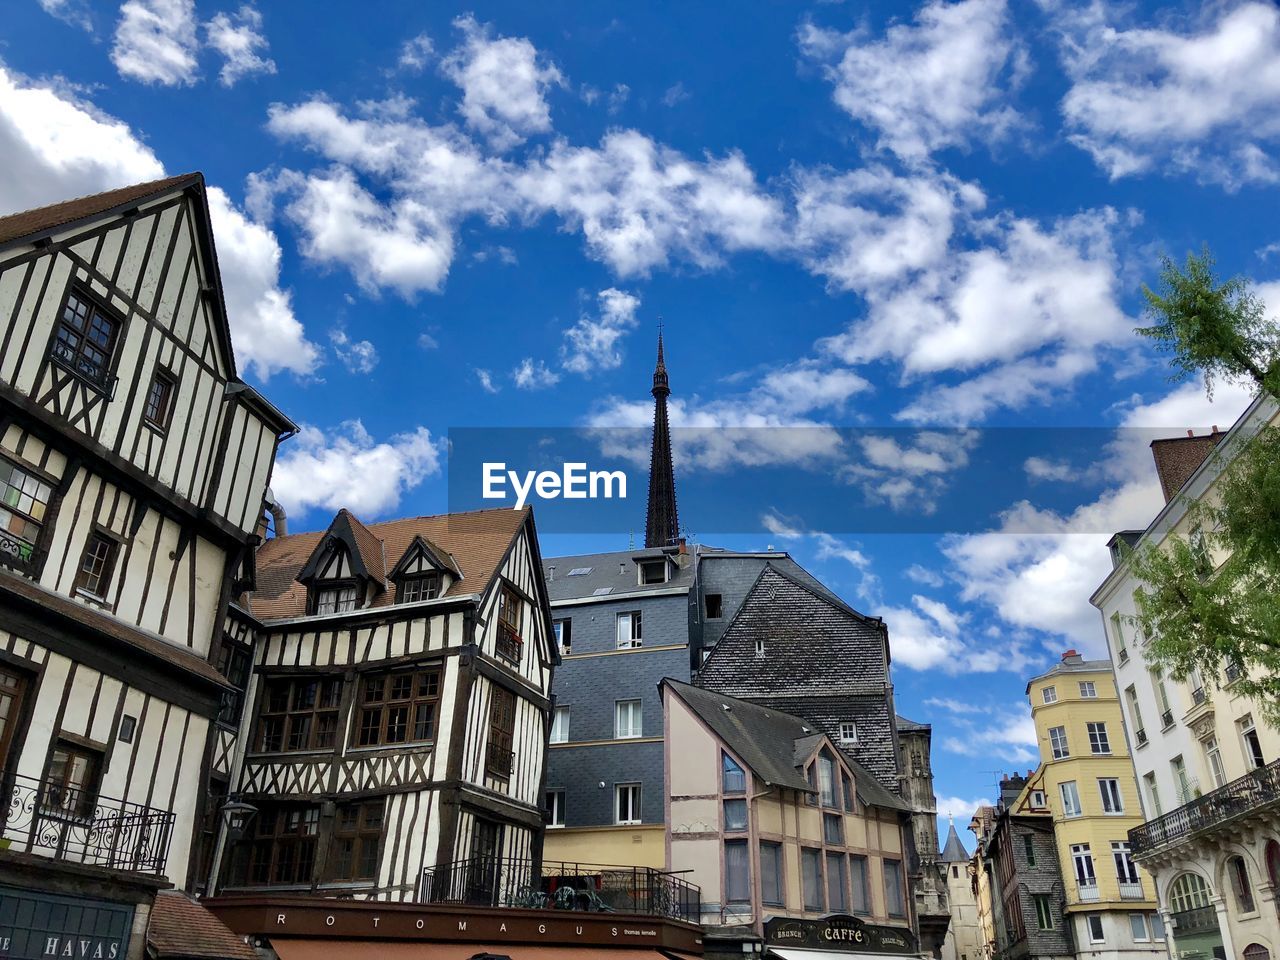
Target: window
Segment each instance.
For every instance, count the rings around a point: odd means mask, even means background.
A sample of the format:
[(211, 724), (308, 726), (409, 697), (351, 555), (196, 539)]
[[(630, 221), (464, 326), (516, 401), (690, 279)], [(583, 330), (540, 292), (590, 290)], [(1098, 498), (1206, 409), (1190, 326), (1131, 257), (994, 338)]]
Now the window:
[(831, 912), (847, 912), (848, 908), (847, 879), (847, 860), (845, 855), (841, 853), (827, 852), (826, 857), (827, 909)]
[(1045, 809), (1047, 805), (1046, 798), (1046, 794), (1041, 790), (1031, 790), (1030, 800), (1032, 808), (1037, 809)]
[(1112, 639), (1118, 662), (1122, 664), (1126, 663), (1129, 657), (1120, 614), (1119, 612), (1115, 612), (1110, 617)]
[(549, 741), (554, 744), (569, 742), (570, 710), (569, 706), (557, 706), (554, 711)]
[(801, 859), (803, 890), (803, 901), (804, 909), (808, 911), (822, 911), (824, 902), (821, 853), (818, 849), (801, 848)]
[(1161, 671), (1153, 667), (1150, 671), (1153, 688), (1156, 694), (1157, 705), (1161, 713), (1161, 728), (1166, 729), (1172, 725), (1174, 721), (1167, 687)]
[(1146, 915), (1142, 913), (1129, 913), (1129, 920), (1132, 939), (1136, 942), (1147, 942), (1151, 940), (1150, 932), (1148, 927)]
[(1097, 698), (1097, 694), (1095, 682), (1091, 681), (1079, 681), (1079, 693), (1081, 698), (1090, 699)]
[(1096, 876), (1089, 843), (1083, 844), (1074, 844), (1070, 846), (1075, 876), (1080, 886), (1092, 887), (1096, 885)]
[(515, 695), (507, 689), (493, 685), (486, 756), (486, 771), (496, 777), (507, 778), (511, 774), (514, 760), (513, 743), (515, 712)]
[(1099, 914), (1087, 914), (1085, 919), (1090, 943), (1101, 943), (1105, 942), (1105, 937), (1102, 916)]
[(58, 739), (48, 765), (40, 800), (42, 811), (47, 814), (57, 813), (80, 818), (93, 817), (100, 782), (103, 752), (95, 748)]
[(594, 567), (577, 567), (579, 568), (574, 568), (569, 571), (568, 576), (582, 576), (590, 574)]
[(835, 766), (833, 759), (824, 752), (819, 756), (817, 761), (819, 796), (821, 805), (825, 807), (833, 807), (837, 805), (836, 791)]
[(623, 783), (615, 785), (615, 823), (620, 824), (639, 824), (641, 820), (641, 783)]
[(524, 600), (510, 585), (504, 584), (499, 595), (498, 618), (498, 628), (495, 646), (497, 656), (513, 663), (519, 663), (522, 658), (523, 640), (521, 634), (524, 609)]
[(1114, 778), (1098, 778), (1098, 784), (1102, 802), (1103, 813), (1116, 815), (1123, 814), (1124, 810), (1118, 779)]
[(570, 654), (572, 645), (571, 632), (572, 622), (570, 618), (553, 620), (553, 631), (557, 647), (561, 654)]
[(1256, 906), (1246, 865), (1242, 857), (1234, 856), (1228, 860), (1228, 875), (1239, 912), (1243, 914), (1249, 914), (1256, 912)]
[(383, 831), (384, 800), (337, 806), (329, 868), (329, 879), (337, 881), (371, 880), (377, 877), (381, 839)]
[(1154, 912), (1149, 915), (1151, 931), (1154, 940), (1165, 940), (1164, 923), (1162, 918), (1159, 912)]
[(1062, 801), (1064, 817), (1076, 817), (1081, 815), (1082, 811), (1076, 783), (1072, 781), (1060, 783), (1060, 793)]
[(57, 326), (51, 354), (55, 360), (98, 388), (105, 391), (111, 378), (110, 367), (117, 344), (120, 322), (79, 290), (69, 293)]
[(1131, 859), (1130, 848), (1128, 842), (1112, 842), (1111, 847), (1118, 881), (1123, 884), (1135, 884), (1139, 882), (1137, 868)]
[(357, 590), (354, 584), (340, 584), (338, 585), (317, 586), (315, 593), (315, 614), (320, 615), (347, 612), (357, 609)]
[(1144, 779), (1151, 804), (1153, 813), (1155, 817), (1161, 816), (1163, 812), (1158, 790), (1155, 774), (1152, 771), (1144, 775)]
[(724, 842), (725, 872), (725, 901), (731, 903), (745, 903), (751, 900), (750, 860), (747, 840), (730, 840)]
[(739, 831), (746, 830), (748, 818), (747, 802), (745, 798), (725, 799), (723, 803), (724, 815), (724, 830), (729, 831)]
[(75, 581), (75, 589), (100, 600), (105, 596), (113, 571), (118, 545), (117, 540), (96, 531), (90, 535)]
[(9, 459), (0, 456), (0, 561), (25, 567), (31, 563), (38, 538), (46, 517), (46, 511), (52, 495), (52, 487)]
[(850, 859), (851, 866), (852, 910), (855, 914), (870, 914), (870, 906), (867, 858), (860, 855), (852, 855)]
[(639, 583), (643, 585), (661, 584), (667, 582), (668, 565), (665, 559), (641, 561), (638, 566)]
[(723, 617), (722, 595), (718, 593), (714, 594), (706, 594), (704, 599), (705, 607), (705, 618), (709, 620), (717, 620)]
[(733, 794), (744, 793), (746, 789), (746, 777), (743, 768), (726, 753), (722, 753), (722, 791), (726, 794)]
[(839, 725), (839, 741), (843, 744), (856, 744), (858, 740), (856, 723), (851, 721), (842, 721)]
[(825, 843), (835, 845), (842, 845), (844, 841), (843, 832), (843, 817), (839, 814), (823, 813), (823, 838)]
[(622, 700), (615, 702), (615, 737), (619, 739), (636, 738), (643, 736), (642, 725), (642, 700)]
[(263, 704), (258, 724), (257, 750), (265, 752), (332, 749), (336, 745), (341, 687), (340, 679), (310, 677), (292, 679), (282, 678), (268, 679), (264, 685)]
[(398, 591), (398, 599), (400, 603), (411, 603), (435, 599), (440, 595), (441, 580), (439, 573), (429, 573), (402, 578), (399, 584)]
[(14, 749), (17, 738), (18, 726), (22, 721), (24, 703), (27, 693), (29, 682), (26, 675), (12, 670), (0, 663), (0, 775), (7, 771), (10, 752)]
[(250, 651), (228, 639), (224, 639), (219, 650), (217, 669), (236, 690), (223, 692), (217, 721), (234, 727), (239, 723), (242, 713), (244, 692), (247, 686), (252, 666), (252, 657)]
[(1244, 746), (1245, 759), (1250, 768), (1255, 769), (1263, 767), (1266, 763), (1259, 737), (1251, 714), (1247, 714), (1238, 721)]
[(641, 615), (640, 610), (616, 614), (616, 649), (630, 649), (642, 647)]
[(901, 917), (905, 915), (901, 861), (886, 859), (883, 862), (884, 872), (886, 904), (888, 915), (892, 917)]
[(1149, 742), (1145, 731), (1135, 687), (1131, 685), (1125, 689), (1125, 697), (1129, 707), (1130, 716), (1135, 735), (1136, 745), (1140, 747)]
[(1051, 930), (1055, 929), (1051, 898), (1046, 894), (1034, 894), (1033, 899), (1036, 911), (1037, 925), (1040, 930)]
[(353, 745), (363, 747), (399, 744), (434, 740), (440, 693), (440, 668), (434, 668), (368, 675), (360, 683), (359, 719)]
[(1095, 755), (1109, 754), (1111, 752), (1105, 722), (1094, 722), (1087, 724), (1091, 753)]
[(1048, 729), (1052, 750), (1053, 759), (1063, 759), (1070, 756), (1067, 741), (1065, 727), (1059, 726)]
[(1192, 797), (1192, 787), (1187, 775), (1184, 758), (1180, 755), (1173, 758), (1170, 763), (1175, 785), (1178, 791), (1179, 803), (1184, 804), (1190, 801)]
[(1169, 899), (1172, 912), (1179, 913), (1209, 906), (1210, 902), (1210, 892), (1204, 879), (1197, 874), (1183, 873), (1174, 880), (1169, 889)]
[(782, 847), (779, 843), (761, 842), (760, 850), (761, 896), (764, 904), (779, 906), (784, 904), (783, 868)]
[(315, 860), (320, 810), (318, 806), (282, 805), (269, 807), (260, 812), (256, 819), (256, 835), (250, 850), (249, 867), (249, 883), (265, 885), (279, 884), (298, 885), (311, 883)]
[(148, 389), (144, 411), (144, 418), (146, 422), (162, 431), (168, 428), (171, 416), (176, 382), (172, 375), (162, 370), (157, 370)]
[(1032, 834), (1028, 833), (1022, 835), (1024, 854), (1027, 866), (1036, 866), (1034, 838)]
[(1222, 787), (1226, 781), (1225, 771), (1218, 743), (1215, 736), (1211, 735), (1204, 741), (1204, 748), (1209, 769), (1215, 787)]
[(853, 783), (850, 777), (846, 774), (842, 772), (841, 777), (843, 805), (844, 810), (851, 813), (855, 811), (855, 792)]
[(754, 642), (754, 651), (756, 659), (763, 659), (765, 656), (765, 642), (763, 638), (756, 638)]
[(563, 789), (547, 790), (545, 797), (546, 811), (547, 815), (546, 820), (548, 827), (563, 827), (565, 823), (565, 813), (566, 791)]
[(1056, 686), (1047, 686), (1042, 690), (1043, 702), (1046, 704), (1051, 704), (1057, 701)]

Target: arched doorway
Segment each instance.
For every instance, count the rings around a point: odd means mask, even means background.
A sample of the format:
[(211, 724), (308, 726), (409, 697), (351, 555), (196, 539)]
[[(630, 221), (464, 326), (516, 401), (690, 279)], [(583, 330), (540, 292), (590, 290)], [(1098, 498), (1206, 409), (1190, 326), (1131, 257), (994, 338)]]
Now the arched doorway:
[(1177, 949), (1176, 955), (1185, 960), (1208, 960), (1225, 955), (1216, 909), (1211, 902), (1211, 893), (1208, 883), (1200, 875), (1187, 872), (1176, 877), (1169, 887), (1168, 897), (1173, 925), (1172, 933)]

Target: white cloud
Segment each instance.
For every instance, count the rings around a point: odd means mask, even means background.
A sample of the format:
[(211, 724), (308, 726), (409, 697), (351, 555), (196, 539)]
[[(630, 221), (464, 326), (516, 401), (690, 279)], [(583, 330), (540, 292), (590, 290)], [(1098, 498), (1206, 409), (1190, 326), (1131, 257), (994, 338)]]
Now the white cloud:
[(405, 41), (402, 47), (398, 62), (400, 67), (411, 72), (421, 72), (428, 64), (434, 51), (434, 46), (430, 37), (425, 32)]
[(942, 576), (936, 572), (927, 568), (915, 562), (904, 571), (904, 575), (909, 579), (917, 583), (935, 588), (941, 588), (945, 582)]
[(770, 510), (761, 516), (761, 523), (767, 531), (783, 539), (797, 539), (806, 536), (804, 528), (793, 518), (786, 517), (774, 510)]
[(277, 70), (275, 61), (265, 56), (269, 44), (262, 32), (262, 15), (253, 5), (246, 4), (233, 16), (221, 11), (206, 24), (207, 43), (223, 56), (225, 62), (219, 73), (220, 81), (224, 87), (233, 87), (236, 82), (244, 77), (256, 74), (274, 74)]
[(121, 6), (111, 58), (121, 75), (147, 84), (156, 83), (167, 86), (191, 85), (197, 80), (199, 44), (194, 0), (128, 0)]
[(679, 81), (667, 89), (662, 96), (661, 101), (666, 107), (672, 107), (683, 101), (690, 99), (691, 95), (686, 89), (683, 83)]
[(957, 832), (962, 836), (978, 807), (990, 804), (990, 801), (980, 798), (972, 799), (950, 796), (937, 796), (935, 800), (938, 817), (954, 818), (958, 825)]
[(94, 27), (90, 7), (87, 0), (39, 0), (41, 8), (47, 13), (71, 25), (93, 33)]
[(882, 609), (879, 613), (888, 625), (890, 646), (894, 663), (914, 670), (927, 670), (940, 669), (949, 673), (960, 672), (964, 665), (965, 646), (954, 630), (955, 618), (944, 604), (915, 594), (912, 599), (915, 608), (893, 607)]
[(611, 287), (598, 293), (598, 316), (582, 315), (575, 324), (564, 332), (565, 343), (561, 348), (562, 366), (571, 372), (587, 375), (619, 367), (622, 359), (618, 346), (620, 341), (637, 323), (636, 315), (641, 302), (638, 296)]
[(949, 752), (990, 761), (994, 760), (1034, 767), (1039, 761), (1038, 743), (1034, 724), (1029, 709), (1024, 703), (1012, 708), (990, 708), (981, 720), (955, 716), (949, 724), (958, 734), (942, 738), (941, 746)]
[(424, 426), (378, 443), (358, 420), (352, 420), (328, 434), (313, 426), (303, 424), (298, 435), (283, 447), (272, 474), (272, 488), (291, 514), (300, 514), (317, 507), (332, 511), (345, 507), (364, 520), (388, 514), (397, 507), (403, 494), (441, 470), (441, 445)]
[(881, 39), (871, 39), (863, 29), (846, 35), (807, 24), (800, 31), (801, 50), (824, 64), (838, 106), (877, 135), (879, 147), (915, 162), (944, 147), (968, 145), (973, 140), (989, 144), (1007, 135), (1021, 121), (1016, 111), (1004, 101), (1022, 69), (1021, 53), (1015, 43), (1004, 0), (970, 0), (948, 3), (934, 1), (919, 9), (912, 24), (899, 23), (889, 27)]
[(544, 362), (540, 361), (535, 362), (533, 358), (524, 358), (512, 373), (513, 382), (518, 389), (533, 390), (544, 389), (555, 385), (560, 379), (559, 375), (548, 368)]
[(1277, 182), (1280, 173), (1274, 154), (1280, 138), (1280, 12), (1273, 3), (1204, 4), (1197, 16), (1179, 23), (1167, 17), (1161, 26), (1118, 27), (1109, 22), (1111, 9), (1095, 4), (1085, 14), (1069, 5), (1050, 12), (1062, 25), (1063, 59), (1073, 83), (1062, 102), (1062, 111), (1073, 142), (1085, 149), (1112, 179), (1146, 172), (1176, 170), (1233, 188), (1245, 182)]
[(536, 47), (526, 38), (492, 37), (489, 26), (479, 24), (471, 14), (456, 18), (453, 24), (463, 33), (463, 42), (440, 64), (444, 74), (463, 90), (463, 99), (459, 111), (469, 126), (485, 136), (496, 149), (507, 149), (524, 141), (528, 135), (550, 132), (551, 120), (546, 95), (550, 87), (564, 84), (564, 77), (554, 64), (540, 61)]
[(495, 384), (491, 371), (481, 368), (474, 368), (474, 372), (481, 387), (486, 393), (493, 394), (500, 392), (500, 387)]
[(418, 335), (418, 345), (425, 350), (431, 350), (438, 349), (440, 345), (438, 339), (429, 332), (424, 331)]
[[(0, 212), (8, 213), (163, 177), (166, 172), (156, 156), (127, 125), (61, 90), (31, 82), (0, 66), (0, 156), (4, 156), (8, 175), (0, 179)], [(247, 218), (219, 187), (210, 187), (207, 192), (235, 352), (242, 372), (252, 369), (264, 380), (280, 369), (302, 374), (312, 372), (320, 356), (293, 312), (290, 293), (280, 287), (281, 248), (273, 231)]]
[(629, 85), (618, 83), (610, 93), (608, 97), (608, 113), (615, 116), (625, 105), (630, 95), (630, 90)]
[(1034, 456), (1027, 459), (1023, 464), (1024, 470), (1028, 477), (1034, 480), (1055, 481), (1061, 482), (1076, 479), (1080, 476), (1080, 471), (1069, 462)]
[(971, 704), (951, 698), (943, 698), (935, 697), (924, 700), (924, 705), (937, 707), (952, 713), (964, 714), (985, 713), (988, 708)]
[(335, 353), (350, 373), (358, 374), (369, 374), (375, 369), (379, 361), (379, 356), (373, 344), (367, 340), (353, 341), (344, 330), (339, 329), (330, 332), (330, 341)]

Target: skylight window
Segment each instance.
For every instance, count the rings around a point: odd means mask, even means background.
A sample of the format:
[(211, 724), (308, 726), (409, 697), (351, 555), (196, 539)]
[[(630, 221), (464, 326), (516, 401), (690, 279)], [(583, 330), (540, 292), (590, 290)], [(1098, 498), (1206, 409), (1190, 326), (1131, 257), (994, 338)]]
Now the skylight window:
[(578, 567), (569, 571), (568, 576), (582, 576), (591, 573), (593, 567)]
[(593, 596), (602, 596), (607, 595), (611, 593), (613, 588), (611, 587), (602, 587), (604, 588), (599, 588), (593, 591)]

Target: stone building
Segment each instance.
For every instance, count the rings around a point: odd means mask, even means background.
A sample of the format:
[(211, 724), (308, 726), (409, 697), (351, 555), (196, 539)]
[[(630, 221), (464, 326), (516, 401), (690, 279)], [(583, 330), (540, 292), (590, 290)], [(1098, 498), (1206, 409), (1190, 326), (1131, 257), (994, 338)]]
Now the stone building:
[(945, 864), (941, 862), (938, 852), (937, 813), (931, 764), (931, 727), (899, 716), (896, 720), (899, 745), (898, 767), (902, 798), (911, 807), (911, 851), (908, 859), (911, 882), (919, 925), (922, 950), (939, 956), (945, 942), (952, 915), (948, 899), (949, 882)]
[(946, 842), (940, 856), (940, 865), (946, 876), (949, 911), (949, 924), (941, 954), (942, 960), (980, 960), (983, 956), (983, 940), (978, 911), (977, 872), (971, 869), (971, 856), (965, 849), (952, 819)]

